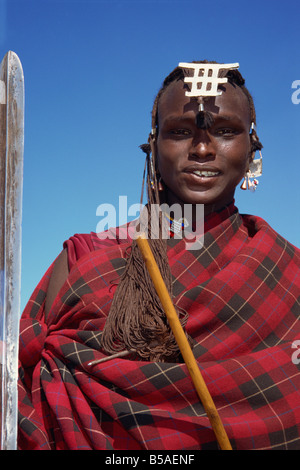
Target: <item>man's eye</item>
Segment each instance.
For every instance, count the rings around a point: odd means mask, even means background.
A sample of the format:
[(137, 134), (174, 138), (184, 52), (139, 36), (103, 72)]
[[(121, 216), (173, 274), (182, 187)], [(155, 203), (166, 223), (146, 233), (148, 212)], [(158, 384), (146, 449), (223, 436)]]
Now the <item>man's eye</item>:
[(217, 135), (226, 136), (232, 136), (236, 134), (236, 133), (235, 129), (229, 128), (224, 128), (220, 129), (216, 129), (215, 132)]
[(187, 136), (191, 135), (191, 131), (187, 129), (173, 129), (169, 131), (171, 132), (170, 133), (174, 135), (180, 135)]

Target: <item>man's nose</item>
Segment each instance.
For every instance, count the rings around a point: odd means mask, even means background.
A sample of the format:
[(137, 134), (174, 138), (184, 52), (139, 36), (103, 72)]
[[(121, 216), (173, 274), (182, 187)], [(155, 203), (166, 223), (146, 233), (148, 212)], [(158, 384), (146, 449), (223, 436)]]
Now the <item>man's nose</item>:
[(194, 158), (201, 159), (211, 159), (215, 158), (216, 153), (214, 145), (207, 131), (203, 130), (200, 130), (194, 138), (190, 149), (189, 156)]

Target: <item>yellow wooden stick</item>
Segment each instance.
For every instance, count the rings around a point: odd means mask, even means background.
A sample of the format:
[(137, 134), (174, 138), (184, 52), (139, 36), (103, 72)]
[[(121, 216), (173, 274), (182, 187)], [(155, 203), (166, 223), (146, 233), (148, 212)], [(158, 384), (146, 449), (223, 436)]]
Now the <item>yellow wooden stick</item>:
[(143, 256), (147, 268), (163, 307), (171, 328), (191, 377), (197, 392), (206, 412), (218, 442), (222, 450), (233, 450), (219, 415), (212, 398), (200, 371), (197, 363), (184, 331), (182, 327), (171, 299), (149, 245), (148, 241), (144, 235), (137, 238), (137, 243)]

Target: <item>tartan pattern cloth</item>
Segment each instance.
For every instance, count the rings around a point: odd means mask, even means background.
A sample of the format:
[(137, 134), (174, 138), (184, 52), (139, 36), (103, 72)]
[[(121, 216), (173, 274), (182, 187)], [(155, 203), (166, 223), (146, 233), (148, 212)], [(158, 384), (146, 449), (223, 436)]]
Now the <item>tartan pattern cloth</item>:
[[(79, 259), (73, 259), (69, 276), (56, 298), (46, 322), (44, 312), (45, 297), (53, 265), (49, 268), (32, 295), (21, 318), (19, 380), (19, 449), (164, 450), (219, 449), (208, 419), (194, 389), (185, 364), (177, 363), (145, 362), (119, 358), (91, 367), (87, 363), (101, 357), (101, 332), (107, 317), (118, 279), (125, 265), (129, 240), (99, 240), (95, 234), (71, 238), (66, 244), (70, 253), (78, 251)], [(280, 236), (262, 219), (252, 216), (242, 216), (233, 205), (207, 221), (204, 247), (198, 251), (185, 250), (183, 240), (169, 240), (168, 255), (173, 277), (174, 303), (189, 312), (187, 331), (195, 340), (195, 356), (234, 449), (300, 449), (300, 366), (293, 359), (293, 342), (300, 339), (300, 251)]]

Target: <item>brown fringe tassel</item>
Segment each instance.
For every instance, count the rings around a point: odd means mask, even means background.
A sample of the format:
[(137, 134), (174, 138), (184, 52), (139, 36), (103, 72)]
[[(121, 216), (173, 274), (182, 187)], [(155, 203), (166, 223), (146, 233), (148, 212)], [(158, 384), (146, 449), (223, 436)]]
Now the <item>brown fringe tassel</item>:
[[(115, 293), (109, 314), (102, 335), (102, 347), (106, 354), (112, 354), (124, 350), (134, 350), (142, 360), (170, 362), (182, 361), (179, 348), (171, 330), (159, 299), (152, 282), (136, 241), (133, 241), (130, 256)], [(166, 240), (160, 239), (153, 239), (149, 238), (149, 243), (167, 288), (172, 298), (172, 277), (168, 261)], [(159, 203), (159, 197), (157, 187), (157, 179), (153, 171), (150, 154), (149, 147), (145, 145), (147, 156), (146, 162), (147, 168), (148, 210), (148, 234), (150, 233), (151, 225), (150, 208), (152, 203)], [(185, 327), (188, 317), (186, 312), (176, 309), (182, 326)]]

